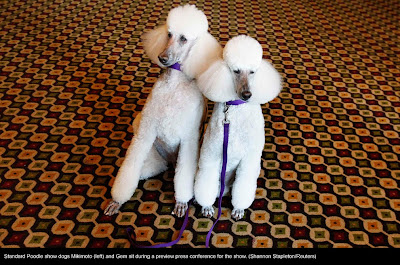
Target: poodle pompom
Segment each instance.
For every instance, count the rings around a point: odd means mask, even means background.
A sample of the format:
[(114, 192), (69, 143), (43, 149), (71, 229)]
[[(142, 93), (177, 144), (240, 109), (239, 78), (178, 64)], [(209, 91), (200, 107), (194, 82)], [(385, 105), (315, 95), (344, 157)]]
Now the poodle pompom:
[(263, 52), (261, 45), (255, 39), (245, 35), (239, 35), (229, 40), (224, 49), (223, 56), (224, 59), (231, 68), (232, 69), (236, 69), (238, 68), (252, 70), (257, 69), (261, 63)]
[(183, 63), (182, 68), (183, 72), (190, 78), (198, 78), (200, 74), (202, 74), (212, 63), (220, 58), (222, 53), (222, 49), (217, 40), (210, 34), (207, 31), (206, 34), (201, 35), (196, 41), (195, 45), (192, 48), (188, 57)]
[(164, 49), (168, 41), (168, 34), (167, 27), (168, 26), (164, 25), (156, 28), (150, 31), (145, 33), (142, 37), (145, 52), (153, 62), (159, 65), (160, 67), (165, 68), (165, 66), (159, 62), (158, 56)]
[(200, 90), (206, 98), (212, 101), (217, 102), (224, 102), (232, 100), (237, 99), (237, 96), (234, 89), (234, 85), (230, 70), (224, 61), (220, 59), (212, 64), (198, 79), (198, 85)]
[(250, 102), (260, 104), (264, 104), (272, 100), (277, 97), (281, 90), (281, 79), (280, 75), (274, 67), (270, 63), (265, 60), (262, 60), (258, 69), (255, 74), (253, 82), (251, 88), (252, 96), (249, 101)]
[(207, 32), (208, 28), (208, 23), (207, 18), (203, 12), (198, 9), (193, 5), (183, 5), (185, 6), (180, 6), (173, 9), (170, 12), (167, 19), (168, 30), (172, 32), (177, 32), (184, 35), (185, 37), (190, 39), (194, 39), (203, 34)]

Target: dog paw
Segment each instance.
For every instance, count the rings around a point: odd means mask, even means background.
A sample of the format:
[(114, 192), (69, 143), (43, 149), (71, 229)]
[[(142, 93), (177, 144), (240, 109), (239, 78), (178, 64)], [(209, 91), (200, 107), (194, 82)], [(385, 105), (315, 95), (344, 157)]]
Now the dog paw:
[(244, 209), (233, 209), (232, 214), (231, 212), (231, 217), (237, 221), (242, 218), (243, 218), (244, 214)]
[(107, 206), (105, 210), (104, 209), (104, 214), (110, 216), (118, 213), (119, 210), (122, 205), (119, 203), (115, 201), (111, 201)]
[(213, 217), (214, 213), (214, 209), (212, 205), (210, 206), (202, 207), (202, 210), (201, 211), (204, 216), (209, 218)]
[(187, 202), (176, 202), (175, 207), (172, 213), (173, 214), (174, 214), (178, 217), (183, 217), (185, 214), (188, 208), (188, 206)]

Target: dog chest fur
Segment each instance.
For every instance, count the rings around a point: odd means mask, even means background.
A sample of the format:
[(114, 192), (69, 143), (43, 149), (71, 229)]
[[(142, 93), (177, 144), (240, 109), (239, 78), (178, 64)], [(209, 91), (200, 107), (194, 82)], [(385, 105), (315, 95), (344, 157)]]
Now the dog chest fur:
[[(161, 139), (165, 149), (168, 152), (174, 152), (179, 145), (181, 140), (189, 137), (193, 130), (198, 130), (200, 123), (201, 116), (203, 112), (203, 105), (204, 103), (202, 95), (199, 91), (193, 80), (189, 80), (185, 78), (183, 73), (169, 68), (160, 78), (156, 84), (149, 97), (143, 110), (143, 120), (145, 120), (147, 115), (151, 116), (152, 122), (156, 123), (157, 138)], [(177, 86), (174, 78), (179, 78), (181, 81)], [(157, 113), (156, 117), (153, 113)], [(182, 126), (183, 123), (187, 126)]]
[[(228, 147), (228, 156), (227, 171), (235, 170), (239, 163), (246, 154), (255, 152), (260, 153), (264, 145), (265, 139), (263, 132), (264, 130), (264, 120), (260, 105), (254, 104), (244, 104), (237, 106), (230, 106), (227, 117), (230, 122), (230, 127)], [(202, 155), (200, 159), (206, 159), (207, 154), (220, 154), (219, 157), (222, 157), (222, 148), (224, 128), (223, 129), (224, 112), (223, 114), (224, 104), (222, 103), (216, 103), (214, 109), (202, 148)]]

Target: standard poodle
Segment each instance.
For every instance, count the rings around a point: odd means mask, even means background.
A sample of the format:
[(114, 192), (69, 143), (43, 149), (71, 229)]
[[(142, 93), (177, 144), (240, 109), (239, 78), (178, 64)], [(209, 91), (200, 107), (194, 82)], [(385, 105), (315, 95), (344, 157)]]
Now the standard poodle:
[[(234, 219), (241, 219), (244, 215), (244, 210), (250, 206), (254, 200), (257, 185), (257, 181), (261, 168), (261, 157), (265, 142), (264, 121), (261, 105), (272, 100), (281, 92), (281, 79), (279, 74), (270, 63), (262, 59), (263, 53), (261, 45), (254, 39), (248, 36), (241, 35), (235, 37), (228, 41), (223, 51), (223, 58), (216, 61), (199, 77), (198, 82), (199, 87), (204, 96), (215, 103), (212, 115), (206, 131), (200, 153), (199, 168), (195, 180), (195, 199), (202, 207), (202, 214), (210, 218), (214, 213), (213, 204), (219, 193), (223, 151), (224, 119), (228, 120), (230, 124), (225, 183), (228, 187), (224, 192), (224, 196), (231, 185), (233, 187), (231, 192), (233, 209), (231, 214)], [(225, 102), (238, 100), (245, 104), (227, 106)], [(226, 118), (224, 111), (228, 111)]]
[(105, 215), (111, 215), (117, 213), (122, 204), (129, 200), (137, 187), (140, 179), (146, 179), (156, 175), (166, 170), (168, 163), (175, 163), (174, 187), (176, 204), (173, 212), (179, 217), (184, 215), (188, 207), (188, 202), (193, 196), (194, 177), (196, 173), (199, 154), (199, 131), (204, 110), (204, 100), (195, 80), (210, 64), (221, 56), (222, 49), (216, 39), (208, 33), (208, 22), (205, 14), (193, 5), (187, 5), (174, 8), (168, 14), (166, 25), (158, 27), (147, 33), (143, 37), (145, 52), (154, 63), (167, 70), (159, 77), (152, 90), (141, 113), (135, 119), (133, 123), (134, 137), (128, 149), (124, 160), (111, 189), (112, 200), (105, 209)]

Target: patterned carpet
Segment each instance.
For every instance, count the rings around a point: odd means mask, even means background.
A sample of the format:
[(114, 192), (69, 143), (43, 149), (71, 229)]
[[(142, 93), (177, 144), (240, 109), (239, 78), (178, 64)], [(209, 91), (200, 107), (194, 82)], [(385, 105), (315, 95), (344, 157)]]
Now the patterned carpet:
[[(237, 222), (230, 218), (231, 204), (228, 198), (223, 199), (223, 218), (216, 226), (211, 245), (222, 248), (239, 247), (271, 248), (400, 247), (400, 38), (400, 0), (341, 1), (335, 0), (313, 1), (290, 0), (248, 1), (224, 1), (189, 1), (205, 12), (209, 20), (211, 33), (224, 45), (228, 39), (239, 34), (247, 34), (258, 39), (264, 49), (264, 55), (282, 74), (284, 89), (277, 99), (263, 106), (266, 123), (266, 142), (256, 198), (244, 219)], [(143, 32), (163, 22), (171, 8), (180, 5), (178, 1), (90, 0), (0, 0), (0, 247), (27, 247), (106, 248), (129, 247), (125, 229), (129, 225), (134, 225), (140, 242), (147, 244), (169, 241), (176, 234), (183, 220), (170, 215), (174, 205), (173, 188), (173, 169), (148, 181), (142, 181), (131, 200), (123, 206), (119, 214), (111, 217), (103, 215), (103, 210), (110, 197), (111, 186), (133, 135), (131, 124), (135, 116), (140, 112), (149, 93), (161, 70), (144, 56), (140, 37)], [(202, 216), (198, 205), (190, 207), (189, 225), (176, 248), (204, 247), (205, 236), (213, 221)]]

